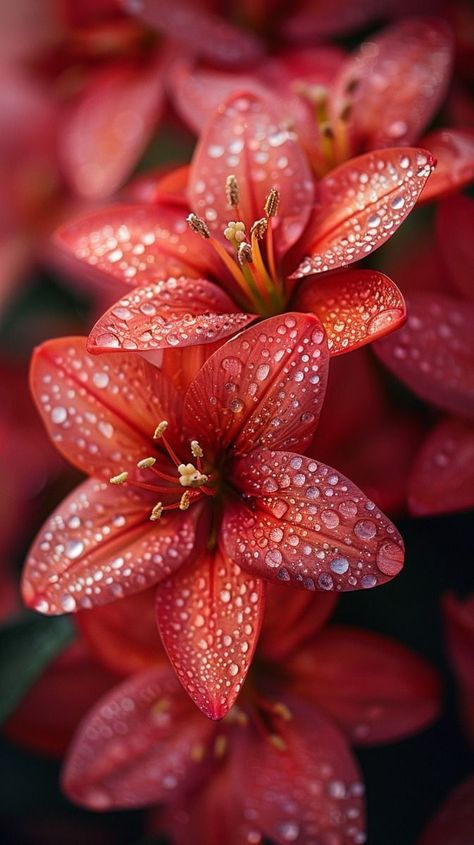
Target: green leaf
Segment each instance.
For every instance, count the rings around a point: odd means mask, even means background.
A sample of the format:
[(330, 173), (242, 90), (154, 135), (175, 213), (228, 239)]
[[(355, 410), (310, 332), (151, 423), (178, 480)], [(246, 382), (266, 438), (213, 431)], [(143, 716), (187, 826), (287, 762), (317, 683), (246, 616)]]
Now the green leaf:
[(0, 725), (11, 714), (35, 681), (60, 652), (73, 640), (75, 632), (67, 617), (45, 617), (35, 614), (25, 613), (0, 628)]

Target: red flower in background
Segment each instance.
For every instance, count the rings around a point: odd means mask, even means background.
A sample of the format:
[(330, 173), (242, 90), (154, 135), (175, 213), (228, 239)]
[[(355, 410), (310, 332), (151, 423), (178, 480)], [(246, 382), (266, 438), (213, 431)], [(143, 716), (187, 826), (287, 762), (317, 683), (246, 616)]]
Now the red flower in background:
[[(474, 201), (464, 196), (448, 198), (440, 204), (436, 220), (437, 237), (435, 246), (437, 261), (430, 260), (428, 277), (422, 279), (422, 289), (412, 291), (407, 298), (409, 316), (406, 325), (392, 336), (377, 344), (376, 351), (383, 363), (412, 390), (424, 400), (455, 416), (443, 419), (431, 431), (414, 464), (410, 486), (409, 503), (413, 513), (432, 514), (464, 509), (474, 506), (474, 337), (472, 329), (474, 322), (473, 286), (472, 282), (474, 267), (470, 245), (474, 223)], [(416, 285), (417, 281), (411, 266), (408, 282)]]
[(327, 595), (314, 599), (303, 593), (292, 593), (286, 605), (287, 614), (281, 614), (281, 588), (272, 587), (256, 660), (256, 673), (249, 676), (238, 704), (218, 726), (204, 719), (185, 698), (171, 670), (164, 665), (158, 650), (152, 656), (138, 641), (133, 649), (135, 627), (127, 623), (134, 617), (151, 630), (153, 598), (150, 593), (125, 599), (113, 607), (81, 613), (77, 619), (99, 656), (114, 665), (118, 659), (124, 672), (135, 668), (138, 654), (144, 654), (142, 671), (133, 675), (99, 701), (76, 732), (63, 773), (63, 787), (70, 798), (94, 811), (165, 804), (153, 826), (170, 831), (174, 842), (214, 843), (248, 841), (260, 843), (265, 835), (280, 844), (295, 840), (305, 845), (338, 837), (342, 843), (364, 842), (364, 788), (349, 744), (368, 745), (398, 740), (426, 727), (438, 715), (439, 685), (435, 672), (422, 660), (388, 638), (360, 630), (338, 626), (323, 627), (335, 601)]
[[(264, 607), (264, 578), (310, 590), (349, 590), (374, 587), (397, 575), (403, 564), (403, 544), (394, 526), (352, 483), (326, 465), (298, 454), (312, 439), (326, 388), (328, 355), (321, 323), (312, 315), (288, 314), (268, 319), (225, 344), (206, 361), (183, 397), (177, 375), (174, 382), (136, 355), (88, 356), (82, 339), (64, 339), (43, 344), (34, 355), (31, 377), (34, 394), (45, 424), (58, 449), (92, 478), (71, 494), (46, 523), (32, 547), (23, 576), (23, 594), (28, 604), (43, 613), (55, 614), (104, 604), (157, 583), (157, 619), (165, 645), (182, 683), (205, 713), (219, 719), (232, 706), (248, 669), (258, 637)], [(209, 651), (199, 645), (209, 637)]]
[(391, 236), (412, 209), (434, 166), (430, 155), (421, 149), (401, 148), (370, 153), (341, 166), (315, 186), (305, 158), (297, 144), (256, 96), (241, 94), (220, 107), (201, 138), (193, 158), (188, 185), (191, 232), (185, 228), (186, 207), (182, 198), (163, 193), (157, 205), (111, 207), (62, 228), (58, 242), (74, 255), (87, 273), (139, 286), (112, 307), (95, 325), (88, 344), (92, 352), (126, 349), (150, 353), (160, 349), (216, 341), (236, 332), (246, 322), (288, 309), (315, 312), (324, 324), (332, 355), (351, 350), (391, 330), (405, 318), (403, 299), (391, 280), (374, 270), (339, 270), (369, 254)]

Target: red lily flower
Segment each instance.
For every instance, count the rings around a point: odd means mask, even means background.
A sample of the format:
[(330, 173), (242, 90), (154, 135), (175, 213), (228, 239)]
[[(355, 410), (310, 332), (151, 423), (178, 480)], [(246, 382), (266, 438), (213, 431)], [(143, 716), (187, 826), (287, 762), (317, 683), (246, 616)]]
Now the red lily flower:
[(468, 239), (474, 223), (474, 201), (460, 195), (446, 200), (440, 204), (437, 219), (437, 237), (438, 265), (432, 268), (432, 292), (426, 290), (414, 291), (408, 298), (409, 318), (403, 328), (377, 345), (376, 352), (384, 364), (412, 390), (423, 399), (456, 416), (441, 420), (430, 433), (415, 461), (410, 487), (409, 504), (415, 514), (432, 514), (474, 507), (474, 359), (472, 283), (473, 261)]
[(474, 776), (471, 776), (451, 792), (439, 810), (429, 823), (416, 845), (469, 845), (472, 841), (472, 833), (474, 825)]
[[(56, 614), (104, 604), (157, 583), (157, 619), (165, 645), (183, 684), (204, 712), (216, 719), (226, 714), (239, 691), (253, 655), (264, 610), (264, 579), (312, 590), (349, 590), (374, 587), (397, 575), (403, 564), (403, 544), (394, 526), (352, 483), (324, 464), (295, 453), (309, 444), (319, 415), (327, 379), (328, 354), (322, 325), (315, 316), (290, 313), (266, 320), (220, 347), (205, 363), (183, 396), (174, 382), (138, 356), (122, 355), (89, 356), (83, 338), (49, 341), (35, 352), (31, 374), (32, 387), (43, 420), (58, 449), (91, 477), (66, 499), (45, 525), (31, 548), (22, 580), (25, 602), (43, 613)], [(189, 447), (193, 462), (185, 463)]]
[[(262, 842), (265, 835), (280, 845), (294, 840), (306, 845), (322, 842), (362, 843), (364, 839), (363, 785), (349, 744), (369, 745), (400, 739), (427, 726), (436, 717), (439, 706), (439, 684), (435, 673), (425, 662), (387, 637), (342, 626), (323, 627), (334, 601), (324, 595), (315, 602), (306, 594), (292, 594), (287, 606), (288, 618), (281, 613), (281, 587), (269, 590), (268, 610), (257, 655), (258, 671), (248, 679), (239, 704), (218, 727), (191, 708), (168, 667), (156, 664), (133, 676), (99, 701), (78, 729), (63, 772), (63, 786), (70, 799), (94, 810), (164, 804), (168, 811), (158, 819), (160, 828), (167, 827), (176, 843)], [(99, 642), (102, 610), (83, 613), (85, 619), (96, 616), (95, 631)], [(112, 633), (105, 622), (107, 640)]]
[(58, 235), (62, 244), (103, 279), (104, 275), (139, 286), (113, 306), (96, 324), (89, 339), (89, 351), (137, 350), (148, 354), (160, 349), (221, 340), (257, 318), (289, 309), (318, 313), (325, 327), (331, 355), (354, 349), (390, 331), (405, 319), (403, 299), (394, 283), (378, 271), (357, 269), (343, 272), (339, 269), (366, 256), (390, 237), (412, 209), (434, 165), (430, 155), (421, 149), (401, 148), (370, 153), (341, 166), (321, 181), (315, 190), (305, 157), (289, 133), (283, 130), (257, 97), (241, 94), (220, 108), (201, 138), (193, 158), (188, 187), (192, 213), (187, 218), (193, 231), (185, 230), (183, 201), (163, 199), (158, 206), (119, 206), (101, 211), (66, 227)]
[(356, 52), (344, 59), (336, 48), (321, 47), (305, 50), (303, 62), (298, 52), (284, 53), (271, 60), (260, 61), (251, 74), (226, 72), (193, 64), (189, 57), (179, 60), (170, 80), (176, 104), (180, 113), (193, 130), (201, 131), (220, 103), (233, 92), (245, 89), (263, 97), (295, 131), (311, 162), (314, 172), (320, 177), (341, 163), (360, 153), (379, 148), (418, 143), (432, 152), (438, 163), (436, 171), (423, 193), (423, 201), (434, 199), (469, 183), (474, 177), (474, 132), (466, 127), (438, 129), (423, 137), (422, 132), (430, 123), (445, 95), (452, 69), (453, 41), (450, 29), (442, 19), (421, 17), (405, 19), (392, 25), (360, 46)]
[(471, 744), (474, 744), (474, 594), (463, 601), (459, 600), (451, 593), (444, 597), (443, 607), (447, 645), (450, 658), (451, 665), (454, 670), (459, 686), (462, 717), (466, 732)]

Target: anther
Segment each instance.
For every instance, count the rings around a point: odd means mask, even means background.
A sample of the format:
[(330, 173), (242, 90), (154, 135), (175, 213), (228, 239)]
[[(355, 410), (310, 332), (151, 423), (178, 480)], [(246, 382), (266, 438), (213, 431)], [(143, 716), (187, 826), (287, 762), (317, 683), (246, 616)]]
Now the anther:
[(354, 94), (356, 90), (360, 83), (360, 79), (356, 78), (354, 78), (350, 80), (346, 86), (345, 91), (347, 95), (351, 95)]
[(226, 752), (228, 743), (227, 738), (223, 735), (219, 735), (215, 737), (214, 748), (214, 755), (218, 758), (222, 758)]
[(248, 263), (251, 263), (253, 259), (252, 254), (252, 250), (250, 244), (246, 242), (242, 242), (239, 247), (237, 257), (240, 264), (242, 266)]
[(181, 497), (179, 504), (179, 509), (183, 511), (187, 510), (189, 508), (190, 502), (190, 493), (186, 490)]
[(182, 464), (178, 465), (177, 470), (179, 474), (179, 483), (185, 487), (198, 487), (204, 484), (208, 481), (208, 477), (200, 472), (191, 462), (187, 464)]
[(245, 224), (240, 221), (237, 222), (233, 221), (229, 221), (227, 226), (224, 230), (224, 235), (227, 240), (231, 242), (233, 246), (237, 248), (243, 241), (244, 243), (246, 237), (245, 232)]
[(340, 112), (339, 117), (341, 121), (346, 122), (348, 121), (351, 115), (352, 111), (352, 104), (348, 102), (343, 107)]
[(238, 183), (235, 175), (232, 174), (227, 177), (226, 182), (226, 196), (228, 207), (234, 207), (238, 206), (240, 197), (240, 192)]
[(161, 698), (156, 701), (152, 706), (151, 711), (153, 715), (160, 715), (169, 711), (170, 707), (170, 700), (166, 698)]
[(271, 734), (268, 738), (271, 743), (277, 750), (284, 751), (287, 749), (287, 745), (283, 738), (279, 735), (275, 734)]
[(124, 484), (128, 479), (128, 472), (124, 471), (117, 475), (110, 478), (109, 480), (111, 484), (118, 485)]
[(150, 520), (152, 521), (156, 521), (160, 519), (162, 515), (164, 507), (162, 502), (158, 502), (153, 508), (150, 516)]
[(264, 217), (252, 223), (250, 231), (251, 235), (255, 235), (255, 237), (259, 240), (263, 239), (268, 227), (268, 218)]
[(168, 422), (164, 420), (159, 423), (156, 428), (153, 435), (153, 439), (158, 439), (163, 435), (166, 430), (168, 426)]
[(205, 745), (201, 743), (197, 743), (191, 747), (190, 756), (193, 762), (200, 762), (204, 759), (205, 753)]
[(291, 712), (287, 705), (282, 702), (278, 702), (274, 704), (273, 709), (276, 714), (280, 716), (286, 721), (291, 721), (293, 717)]
[(210, 239), (210, 232), (208, 227), (205, 221), (194, 213), (190, 213), (186, 219), (187, 222), (191, 229), (202, 237), (206, 239)]
[(147, 469), (153, 467), (156, 462), (156, 458), (152, 457), (148, 457), (139, 461), (137, 464), (137, 468), (142, 469)]
[(204, 457), (203, 456), (203, 451), (199, 444), (200, 443), (196, 440), (192, 440), (190, 443), (190, 447), (191, 451), (193, 457), (200, 458)]
[(321, 124), (321, 131), (324, 137), (329, 139), (333, 139), (334, 137), (334, 131), (330, 124), (328, 123), (323, 123), (325, 124)]
[(280, 199), (280, 193), (276, 188), (272, 188), (269, 193), (265, 201), (264, 210), (267, 217), (273, 217), (277, 215)]

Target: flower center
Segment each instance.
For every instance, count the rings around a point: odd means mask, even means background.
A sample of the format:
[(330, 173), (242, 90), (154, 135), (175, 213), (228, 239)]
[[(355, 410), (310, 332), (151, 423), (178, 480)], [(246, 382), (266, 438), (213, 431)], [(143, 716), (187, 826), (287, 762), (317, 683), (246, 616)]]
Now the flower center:
[[(157, 425), (153, 434), (153, 440), (160, 440), (173, 465), (173, 473), (164, 472), (156, 467), (157, 458), (152, 456), (141, 459), (136, 465), (138, 472), (132, 479), (129, 472), (124, 471), (110, 478), (110, 483), (114, 485), (126, 485), (130, 487), (149, 491), (170, 499), (165, 503), (160, 498), (150, 511), (150, 520), (155, 521), (159, 519), (164, 511), (177, 509), (186, 510), (203, 495), (214, 496), (214, 490), (209, 486), (212, 482), (211, 476), (204, 473), (202, 464), (203, 452), (197, 440), (191, 440), (190, 445), (191, 454), (195, 462), (184, 463), (180, 461), (166, 438), (165, 433), (169, 423), (164, 420)], [(183, 487), (188, 489), (182, 492)]]
[(312, 159), (312, 165), (316, 175), (320, 178), (350, 157), (350, 147), (348, 129), (348, 121), (352, 110), (351, 97), (357, 86), (357, 80), (352, 80), (345, 89), (346, 100), (337, 114), (331, 114), (329, 94), (328, 90), (322, 85), (313, 85), (303, 82), (296, 83), (295, 88), (296, 92), (308, 102), (313, 110), (319, 141), (319, 151)]
[(209, 228), (204, 220), (193, 213), (189, 214), (187, 221), (192, 230), (208, 241), (237, 283), (244, 297), (244, 308), (250, 303), (251, 309), (263, 316), (268, 316), (281, 312), (285, 300), (283, 283), (277, 272), (273, 238), (272, 218), (277, 217), (280, 198), (278, 190), (272, 187), (264, 204), (262, 218), (253, 222), (248, 232), (239, 207), (240, 191), (236, 176), (228, 175), (225, 188), (228, 207), (234, 211), (236, 219), (228, 222), (223, 231), (224, 236), (234, 250), (233, 257), (216, 238), (212, 237)]

